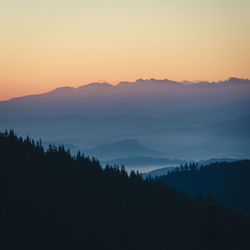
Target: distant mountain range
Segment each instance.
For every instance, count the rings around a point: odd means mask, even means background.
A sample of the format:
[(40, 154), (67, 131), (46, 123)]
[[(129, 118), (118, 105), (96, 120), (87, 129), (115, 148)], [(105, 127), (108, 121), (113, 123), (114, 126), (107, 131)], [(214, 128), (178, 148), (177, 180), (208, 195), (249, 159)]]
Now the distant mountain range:
[(0, 116), (5, 117), (39, 115), (60, 115), (79, 114), (93, 116), (102, 116), (125, 115), (131, 114), (152, 116), (173, 115), (179, 110), (187, 110), (191, 108), (202, 106), (213, 106), (237, 100), (249, 99), (250, 84), (250, 80), (246, 79), (231, 78), (225, 81), (213, 82), (203, 82), (188, 84), (167, 80), (155, 80), (157, 79), (144, 80), (140, 79), (134, 82), (122, 82), (115, 86), (105, 83), (94, 83), (85, 85), (77, 88), (69, 87), (62, 87), (43, 94), (20, 97), (5, 101), (0, 101)]
[(43, 138), (45, 147), (50, 143), (58, 145), (63, 144), (69, 147), (74, 154), (79, 150), (88, 155), (95, 156), (104, 162), (117, 162), (139, 168), (143, 165), (152, 165), (157, 168), (170, 166), (170, 160), (175, 159), (182, 161), (198, 160), (214, 158), (248, 158), (250, 154), (250, 80), (246, 79), (231, 78), (225, 81), (191, 83), (157, 79), (144, 80), (140, 79), (134, 82), (122, 82), (115, 86), (105, 83), (92, 83), (78, 88), (66, 87), (59, 88), (47, 93), (16, 98), (0, 102), (0, 130), (13, 129), (20, 135), (24, 136), (29, 135), (37, 139)]

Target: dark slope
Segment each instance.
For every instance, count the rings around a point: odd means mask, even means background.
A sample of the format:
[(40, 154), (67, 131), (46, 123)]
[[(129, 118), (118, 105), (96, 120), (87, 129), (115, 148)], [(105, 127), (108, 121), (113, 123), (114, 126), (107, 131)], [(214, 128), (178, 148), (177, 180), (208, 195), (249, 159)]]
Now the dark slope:
[[(183, 162), (176, 160), (175, 165), (174, 167), (167, 167), (159, 168), (142, 174), (144, 178), (149, 177), (154, 177), (167, 175), (170, 172), (175, 170), (177, 165), (179, 166), (179, 165), (188, 163), (189, 162), (181, 161)], [(206, 165), (213, 163), (224, 162), (232, 162), (240, 160), (241, 159), (229, 158), (210, 158), (212, 159), (198, 161), (197, 163), (198, 167)]]
[(250, 188), (250, 160), (241, 160), (243, 161), (213, 163), (207, 166), (203, 166), (198, 170), (194, 166), (192, 170), (185, 171), (185, 168), (178, 171), (176, 170), (167, 175), (159, 177), (160, 180), (166, 183), (170, 186), (176, 186), (180, 190), (184, 190), (188, 193), (192, 195), (201, 195), (206, 196), (212, 192), (216, 200), (220, 201), (220, 202), (226, 206), (229, 206), (236, 210), (244, 213), (250, 215), (250, 200), (249, 196)]
[(1, 166), (0, 170), (1, 224), (1, 249), (108, 249), (130, 249), (142, 250), (179, 249), (193, 250), (204, 249), (249, 249), (250, 243), (250, 225), (249, 218), (234, 213), (218, 205), (211, 199), (208, 204), (202, 199), (191, 200), (187, 195), (178, 193), (162, 184), (143, 181), (141, 177), (133, 172), (129, 178), (123, 169), (106, 167), (104, 171), (96, 160), (91, 160), (79, 154), (74, 159), (62, 147), (58, 148), (50, 147), (46, 153), (40, 144), (35, 145), (29, 138), (24, 140), (15, 136), (13, 132), (0, 134), (0, 154)]

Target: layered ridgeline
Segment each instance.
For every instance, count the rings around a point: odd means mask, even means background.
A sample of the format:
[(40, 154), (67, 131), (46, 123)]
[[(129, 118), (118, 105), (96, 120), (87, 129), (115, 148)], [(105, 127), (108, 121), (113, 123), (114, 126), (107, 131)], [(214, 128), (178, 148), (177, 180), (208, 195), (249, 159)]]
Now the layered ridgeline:
[(215, 199), (225, 206), (229, 206), (237, 211), (250, 215), (250, 200), (249, 196), (250, 186), (250, 160), (240, 160), (242, 161), (228, 162), (217, 162), (204, 166), (199, 167), (198, 164), (187, 164), (178, 168), (172, 169), (165, 175), (155, 178), (165, 183), (169, 186), (176, 187), (179, 191), (183, 190), (192, 196), (199, 195), (206, 197), (212, 193)]
[(0, 134), (0, 155), (1, 165), (0, 169), (1, 225), (1, 249), (120, 249), (158, 249), (185, 249), (189, 250), (208, 249), (249, 249), (250, 243), (250, 223), (249, 218), (235, 213), (219, 205), (211, 198), (207, 202), (201, 198), (190, 199), (186, 194), (180, 193), (159, 182), (144, 181), (139, 174), (133, 172), (128, 176), (124, 168), (113, 167), (107, 166), (103, 169), (97, 160), (85, 157), (80, 153), (73, 157), (62, 146), (58, 147), (49, 146), (46, 152), (40, 142), (36, 143), (29, 138), (19, 138), (11, 131)]
[(231, 78), (225, 81), (211, 83), (207, 82), (191, 83), (176, 82), (168, 80), (138, 80), (134, 82), (122, 82), (114, 86), (106, 83), (95, 83), (76, 88), (69, 87), (59, 88), (47, 93), (16, 98), (0, 102), (0, 130), (12, 128), (23, 136), (29, 135), (36, 139), (43, 138), (44, 146), (49, 144), (64, 145), (70, 148), (73, 154), (80, 150), (98, 158), (101, 162), (110, 162), (125, 163), (128, 167), (140, 170), (146, 161), (150, 162), (150, 170), (173, 165), (173, 159), (177, 160), (175, 165), (179, 165), (180, 161), (185, 160), (199, 161), (214, 158), (233, 158), (240, 159), (249, 157), (250, 125), (250, 80), (244, 79)]

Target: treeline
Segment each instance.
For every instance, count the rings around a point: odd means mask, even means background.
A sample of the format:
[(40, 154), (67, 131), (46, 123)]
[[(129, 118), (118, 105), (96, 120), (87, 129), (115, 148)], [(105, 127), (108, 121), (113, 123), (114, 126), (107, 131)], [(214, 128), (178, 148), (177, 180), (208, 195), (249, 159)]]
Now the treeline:
[(205, 166), (198, 167), (198, 165), (194, 163), (182, 165), (169, 173), (169, 174), (156, 178), (157, 180), (165, 183), (169, 186), (176, 187), (179, 191), (183, 190), (193, 196), (201, 195), (207, 198), (209, 194), (213, 194), (214, 198), (222, 204), (230, 207), (237, 211), (250, 215), (250, 198), (249, 194), (250, 190), (250, 160), (240, 160), (242, 161), (213, 163)]
[(96, 159), (90, 159), (79, 152), (76, 156), (71, 156), (70, 152), (61, 147), (49, 146), (48, 150), (43, 149), (41, 142), (35, 142), (28, 137), (24, 139), (15, 135), (13, 131), (0, 133), (0, 190), (1, 204), (0, 208), (1, 234), (0, 249), (73, 249), (141, 250), (151, 249), (156, 250), (179, 250), (245, 249), (249, 249), (250, 243), (250, 221), (248, 217), (236, 213), (219, 205), (212, 198), (207, 201), (200, 197), (192, 199), (184, 193), (177, 192), (175, 188), (170, 188), (161, 182), (152, 182), (148, 180), (143, 180), (139, 174), (134, 172), (128, 175), (124, 168), (107, 166), (103, 169)]

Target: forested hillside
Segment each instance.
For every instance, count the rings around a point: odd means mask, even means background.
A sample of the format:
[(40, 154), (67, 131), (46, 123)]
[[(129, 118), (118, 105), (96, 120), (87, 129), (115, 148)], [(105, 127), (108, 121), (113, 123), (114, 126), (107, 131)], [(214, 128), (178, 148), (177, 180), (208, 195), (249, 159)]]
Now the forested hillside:
[(193, 164), (182, 166), (169, 173), (168, 175), (162, 176), (157, 179), (165, 183), (169, 186), (175, 186), (179, 190), (183, 190), (192, 195), (202, 195), (203, 197), (207, 197), (209, 193), (212, 193), (215, 199), (224, 205), (229, 206), (237, 211), (250, 215), (250, 200), (249, 196), (250, 188), (250, 160), (240, 160), (242, 161), (228, 162), (220, 162), (214, 163), (198, 168), (197, 165)]
[(249, 217), (237, 214), (219, 205), (211, 198), (207, 202), (201, 198), (190, 199), (185, 193), (180, 193), (160, 182), (152, 182), (142, 179), (140, 175), (133, 172), (128, 176), (124, 168), (106, 166), (104, 170), (97, 160), (86, 158), (82, 153), (73, 158), (69, 152), (62, 147), (57, 147), (50, 146), (46, 152), (40, 142), (36, 143), (29, 138), (24, 139), (16, 136), (13, 131), (0, 133), (0, 188), (1, 205), (0, 209), (1, 249), (98, 249), (117, 250), (130, 249), (156, 250), (167, 249), (184, 250), (241, 249), (250, 249), (250, 222)]

